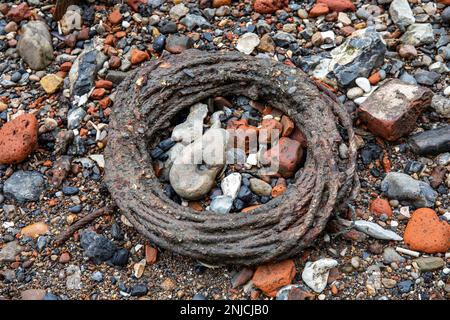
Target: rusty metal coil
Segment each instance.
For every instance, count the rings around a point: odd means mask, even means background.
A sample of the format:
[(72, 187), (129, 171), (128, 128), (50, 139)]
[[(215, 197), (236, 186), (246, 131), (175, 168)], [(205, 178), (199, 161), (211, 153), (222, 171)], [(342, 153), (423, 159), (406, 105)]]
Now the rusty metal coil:
[[(346, 207), (347, 202), (352, 200), (358, 191), (359, 185), (356, 173), (356, 146), (350, 117), (341, 104), (325, 89), (321, 89), (300, 70), (268, 59), (261, 59), (234, 52), (218, 52), (210, 53), (194, 50), (187, 50), (182, 54), (151, 62), (133, 72), (121, 83), (116, 94), (114, 109), (110, 119), (108, 144), (105, 153), (106, 159), (105, 180), (112, 196), (119, 208), (137, 230), (158, 246), (208, 263), (225, 264), (255, 265), (288, 258), (300, 252), (317, 238), (333, 214)], [(223, 96), (228, 94), (243, 95), (254, 100), (261, 100), (287, 114), (306, 135), (308, 143), (305, 165), (296, 173), (294, 181), (283, 194), (249, 213), (218, 214), (206, 211), (201, 212), (179, 205), (171, 200), (164, 194), (162, 185), (153, 171), (149, 146), (167, 126), (169, 122), (178, 112), (210, 97)], [(340, 159), (338, 150), (340, 143), (348, 145), (348, 158)]]

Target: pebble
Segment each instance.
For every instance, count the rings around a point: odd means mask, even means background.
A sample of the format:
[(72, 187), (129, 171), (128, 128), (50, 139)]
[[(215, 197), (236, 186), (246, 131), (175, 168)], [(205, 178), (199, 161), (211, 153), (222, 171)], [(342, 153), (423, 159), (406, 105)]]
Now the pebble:
[(382, 191), (391, 199), (407, 201), (416, 207), (429, 207), (433, 206), (436, 200), (437, 194), (427, 183), (413, 179), (412, 177), (403, 173), (395, 172), (391, 172), (386, 175), (381, 184)]
[(103, 280), (103, 275), (100, 271), (96, 271), (91, 275), (91, 279), (96, 282), (102, 282)]
[(360, 97), (364, 94), (364, 90), (362, 88), (358, 87), (352, 87), (354, 88), (350, 88), (347, 92), (347, 97), (352, 100), (353, 100)]
[(407, 0), (393, 0), (390, 5), (389, 8), (389, 13), (391, 18), (395, 24), (401, 28), (404, 28), (414, 23), (415, 21), (414, 15), (411, 9)]
[(394, 248), (388, 247), (384, 249), (383, 254), (383, 262), (386, 264), (396, 263), (398, 264), (403, 263), (407, 260), (399, 254), (398, 254)]
[(14, 262), (18, 254), (21, 253), (23, 248), (20, 245), (18, 241), (11, 241), (7, 243), (0, 249), (0, 263), (3, 263)]
[(42, 70), (48, 66), (54, 59), (52, 42), (50, 34), (45, 23), (41, 21), (30, 21), (22, 27), (22, 35), (17, 45), (18, 52), (22, 58), (29, 66), (32, 70)]
[(432, 28), (431, 24), (427, 23), (419, 24), (420, 23), (415, 23), (408, 26), (407, 30), (400, 39), (403, 44), (407, 44), (412, 45), (416, 47), (418, 46), (432, 43), (434, 41), (434, 37)]
[(21, 170), (14, 172), (12, 176), (6, 180), (3, 188), (3, 192), (6, 197), (13, 198), (20, 202), (33, 201), (38, 201), (41, 195), (45, 189), (45, 181), (43, 177), (39, 172), (33, 171), (26, 171)]
[(114, 243), (102, 236), (92, 231), (87, 230), (80, 233), (80, 243), (84, 251), (85, 256), (91, 259), (94, 263), (98, 264), (102, 262), (106, 261), (112, 258), (117, 248)]
[(445, 262), (442, 258), (438, 257), (422, 257), (420, 258), (414, 260), (414, 261), (418, 266), (420, 271), (423, 272), (433, 271), (436, 270), (441, 269), (445, 266)]
[(262, 196), (271, 196), (272, 190), (272, 189), (271, 185), (259, 179), (253, 178), (251, 179), (250, 180), (250, 189), (256, 194)]
[(336, 267), (339, 263), (333, 259), (325, 258), (312, 262), (307, 262), (304, 269), (302, 273), (302, 280), (313, 290), (317, 293), (321, 293), (326, 287), (330, 269)]
[(224, 178), (221, 183), (221, 188), (224, 196), (228, 196), (232, 198), (233, 201), (236, 198), (238, 193), (240, 189), (242, 177), (241, 174), (237, 173), (232, 173)]
[(246, 32), (248, 33), (243, 34), (238, 40), (236, 47), (237, 50), (248, 55), (252, 53), (255, 48), (260, 44), (260, 40), (258, 36), (255, 34), (250, 32)]
[(363, 77), (358, 77), (360, 78), (356, 78), (355, 81), (356, 85), (362, 89), (365, 93), (369, 93), (371, 90), (371, 85), (368, 79)]
[(81, 290), (82, 288), (81, 275), (81, 268), (75, 265), (69, 265), (66, 270), (67, 277), (66, 278), (66, 286), (68, 290)]
[(230, 196), (224, 195), (223, 195), (215, 197), (211, 202), (210, 205), (210, 210), (216, 213), (223, 214), (229, 213), (233, 205), (233, 198)]
[(412, 136), (409, 140), (409, 144), (414, 152), (419, 155), (439, 154), (441, 153), (450, 152), (450, 125), (446, 125), (441, 127), (425, 131)]

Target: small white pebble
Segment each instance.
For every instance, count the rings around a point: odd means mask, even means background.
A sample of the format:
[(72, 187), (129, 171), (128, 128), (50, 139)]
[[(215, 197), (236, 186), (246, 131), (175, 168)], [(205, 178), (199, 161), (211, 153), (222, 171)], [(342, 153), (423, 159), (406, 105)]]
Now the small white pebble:
[(450, 86), (447, 86), (444, 90), (443, 92), (445, 94), (443, 95), (450, 96)]
[(353, 101), (358, 105), (359, 105), (363, 103), (367, 98), (368, 97), (363, 96), (358, 98), (357, 98)]
[(326, 298), (325, 294), (320, 294), (318, 297), (319, 300), (325, 300)]
[(368, 79), (363, 77), (360, 77), (356, 79), (355, 82), (357, 86), (364, 90), (364, 92), (369, 93), (371, 91), (371, 87), (370, 83)]

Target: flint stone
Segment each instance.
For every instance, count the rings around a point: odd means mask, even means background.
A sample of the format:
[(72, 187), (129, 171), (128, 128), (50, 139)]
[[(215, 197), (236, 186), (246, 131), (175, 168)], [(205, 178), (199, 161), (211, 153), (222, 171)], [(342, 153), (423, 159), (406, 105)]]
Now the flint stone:
[(46, 68), (53, 60), (53, 53), (52, 40), (46, 24), (41, 21), (30, 21), (22, 27), (22, 35), (17, 45), (18, 51), (23, 60), (34, 70), (41, 70)]
[(351, 36), (347, 38), (343, 44), (331, 51), (332, 59), (327, 69), (333, 72), (336, 77), (339, 84), (343, 86), (347, 86), (354, 82), (355, 78), (362, 77), (368, 78), (372, 70), (381, 66), (384, 62), (384, 58), (386, 50), (386, 45), (380, 34), (372, 27), (355, 31)]
[(23, 171), (21, 170), (16, 172), (5, 182), (3, 190), (4, 194), (7, 198), (13, 198), (20, 202), (33, 201), (38, 201), (41, 195), (45, 188), (45, 181), (43, 177), (39, 172), (33, 171)]
[(432, 27), (430, 23), (422, 24), (414, 23), (409, 26), (407, 30), (400, 39), (401, 42), (405, 44), (409, 44), (414, 46), (418, 46), (426, 44), (430, 44), (435, 41)]
[(70, 92), (72, 96), (78, 96), (80, 97), (90, 92), (90, 91), (94, 86), (97, 73), (100, 69), (107, 58), (104, 54), (97, 50), (92, 48), (89, 48), (84, 50), (74, 62), (71, 68), (69, 73), (70, 87)]
[(413, 131), (416, 125), (416, 121), (419, 116), (431, 103), (433, 94), (431, 90), (416, 85), (412, 85), (396, 79), (393, 79), (386, 82), (372, 94), (360, 105), (359, 112), (359, 116), (367, 125), (369, 130), (374, 134), (390, 141), (394, 141), (408, 134)]
[(90, 230), (86, 230), (80, 233), (80, 243), (83, 249), (84, 249), (84, 253), (87, 257), (91, 258), (94, 263), (98, 264), (102, 262), (106, 261), (112, 258), (117, 248), (113, 242), (102, 236)]
[(384, 240), (388, 240), (401, 241), (403, 237), (401, 237), (394, 232), (383, 228), (379, 225), (372, 222), (367, 221), (363, 220), (357, 220), (354, 224), (355, 229), (368, 235), (376, 239)]
[(242, 177), (241, 174), (237, 173), (231, 173), (222, 180), (221, 184), (221, 188), (224, 195), (230, 197), (234, 200), (236, 197), (240, 189)]
[(439, 80), (440, 76), (440, 74), (436, 72), (420, 69), (419, 69), (415, 71), (414, 76), (417, 82), (418, 83), (424, 85), (430, 86), (432, 85)]
[(223, 214), (229, 213), (232, 207), (233, 203), (233, 199), (229, 196), (225, 195), (215, 197), (211, 202), (210, 205), (210, 209), (211, 211), (216, 213)]
[(436, 200), (437, 192), (432, 189), (431, 186), (424, 182), (416, 180), (406, 174), (397, 172), (391, 172), (386, 175), (381, 184), (381, 190), (391, 199), (402, 200), (407, 202), (418, 208), (425, 207), (432, 207)]
[(440, 128), (425, 131), (417, 134), (411, 137), (409, 141), (409, 144), (415, 153), (421, 155), (438, 154), (448, 152), (450, 151), (450, 125), (447, 125)]

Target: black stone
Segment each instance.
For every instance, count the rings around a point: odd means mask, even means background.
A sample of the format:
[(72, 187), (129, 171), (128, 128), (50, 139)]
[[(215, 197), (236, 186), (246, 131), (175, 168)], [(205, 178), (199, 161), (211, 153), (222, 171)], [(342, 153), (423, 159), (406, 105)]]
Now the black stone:
[(66, 196), (70, 196), (78, 194), (79, 190), (77, 187), (65, 186), (67, 187), (63, 187), (62, 191)]
[(443, 127), (422, 132), (411, 137), (409, 141), (409, 144), (414, 153), (421, 155), (433, 155), (448, 152), (450, 151), (450, 124)]
[(80, 237), (80, 241), (81, 245), (84, 250), (84, 254), (91, 259), (94, 263), (98, 264), (105, 261), (109, 260), (115, 253), (117, 249), (116, 245), (106, 238), (90, 230), (86, 230), (81, 233)]
[(404, 172), (407, 174), (417, 173), (421, 171), (424, 167), (424, 166), (421, 162), (415, 161), (408, 161), (404, 169)]
[(254, 194), (251, 191), (246, 185), (242, 185), (238, 193), (237, 198), (241, 199), (244, 203), (250, 203), (252, 200)]
[(151, 149), (150, 155), (152, 158), (153, 159), (158, 159), (162, 156), (164, 152), (161, 148), (157, 147), (152, 150)]
[(142, 284), (139, 284), (135, 286), (131, 289), (130, 295), (132, 296), (136, 296), (138, 297), (143, 296), (147, 294), (148, 290), (147, 286)]
[(82, 210), (82, 206), (80, 205), (77, 205), (73, 206), (68, 209), (70, 213), (80, 213)]
[(120, 228), (118, 224), (114, 222), (112, 225), (111, 230), (111, 234), (114, 240), (121, 241), (125, 238), (124, 237)]
[(111, 259), (111, 263), (114, 265), (119, 266), (123, 266), (127, 265), (129, 257), (129, 251), (123, 247), (115, 252), (113, 258)]
[(244, 208), (246, 207), (246, 203), (240, 199), (235, 199), (233, 205), (235, 209), (235, 210), (240, 211)]
[(165, 46), (166, 37), (165, 35), (161, 35), (156, 38), (155, 39), (152, 45), (153, 49), (157, 52), (159, 53), (162, 52)]
[(177, 32), (177, 26), (175, 22), (166, 20), (159, 23), (159, 31), (163, 34), (172, 34)]

